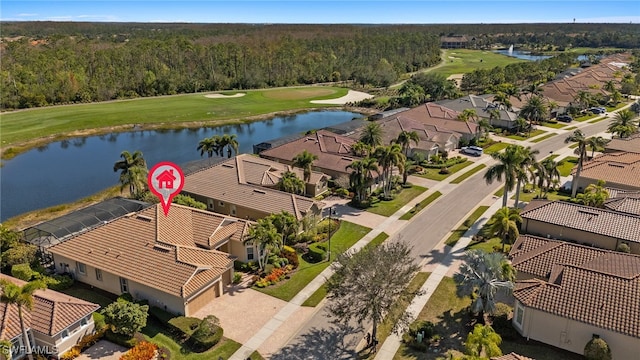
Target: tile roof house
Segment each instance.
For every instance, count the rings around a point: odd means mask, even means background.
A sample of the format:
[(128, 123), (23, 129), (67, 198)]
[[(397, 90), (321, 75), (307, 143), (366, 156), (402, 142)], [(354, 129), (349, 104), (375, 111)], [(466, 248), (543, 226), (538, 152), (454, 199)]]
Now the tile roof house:
[[(308, 217), (313, 218), (320, 215), (324, 204), (303, 196), (296, 195), (276, 190), (272, 188), (287, 166), (246, 154), (242, 154), (235, 157), (185, 176), (185, 183), (182, 192), (207, 205), (208, 210), (237, 217), (243, 219), (256, 220), (281, 211), (286, 211), (294, 215), (299, 220)], [(314, 184), (319, 194), (327, 185), (325, 175), (314, 171), (310, 184)]]
[(522, 235), (513, 246), (510, 257), (519, 277), (514, 292), (515, 301), (513, 325), (523, 336), (582, 355), (586, 343), (594, 336), (598, 336), (608, 343), (615, 359), (634, 359), (640, 350), (640, 279), (640, 256), (592, 248), (560, 241)]
[(130, 293), (135, 299), (148, 299), (150, 304), (177, 314), (192, 315), (223, 292), (224, 286), (231, 282), (233, 275), (233, 262), (237, 254), (241, 259), (256, 250), (249, 251), (245, 242), (249, 224), (243, 220), (175, 204), (171, 208), (167, 216), (163, 216), (162, 206), (158, 205), (126, 215), (49, 248), (57, 273), (71, 273), (79, 281), (115, 294)]
[[(491, 126), (506, 129), (512, 129), (517, 126), (515, 121), (518, 117), (517, 112), (504, 109), (493, 103), (493, 95), (468, 95), (457, 99), (437, 101), (436, 103), (460, 113), (466, 109), (474, 109), (479, 118), (488, 120)], [(499, 113), (499, 118), (497, 119), (490, 118), (490, 111), (493, 109), (498, 109)]]
[(531, 234), (544, 237), (576, 242), (605, 249), (616, 250), (620, 244), (624, 243), (629, 246), (632, 254), (640, 254), (640, 216), (638, 216), (561, 201), (537, 202), (538, 207), (530, 208), (525, 208), (521, 215), (523, 222), (521, 226), (521, 233)]
[(621, 213), (624, 213), (637, 216), (640, 216), (640, 197), (625, 197), (621, 198), (615, 198), (605, 201), (604, 206), (607, 209)]
[(436, 132), (458, 133), (462, 139), (469, 141), (479, 135), (479, 126), (473, 121), (462, 121), (457, 118), (460, 112), (468, 107), (465, 107), (459, 111), (455, 108), (448, 107), (459, 100), (449, 100), (452, 102), (444, 105), (439, 102), (428, 102), (396, 115), (419, 121), (425, 125), (429, 129)]
[(633, 152), (640, 153), (640, 132), (630, 136), (626, 138), (614, 138), (609, 141), (605, 146), (605, 153), (614, 152)]
[(318, 160), (314, 161), (313, 165), (313, 169), (320, 171), (334, 178), (342, 176), (348, 176), (351, 171), (345, 168), (355, 160), (361, 159), (353, 155), (351, 148), (357, 141), (350, 137), (340, 135), (324, 130), (320, 130), (313, 134), (307, 135), (301, 138), (276, 147), (271, 148), (260, 153), (261, 157), (285, 164), (291, 165), (294, 157), (305, 150), (317, 156)]
[[(23, 317), (30, 342), (34, 353), (49, 357), (57, 357), (65, 352), (78, 343), (82, 337), (93, 333), (95, 327), (92, 315), (101, 306), (52, 290), (36, 290), (33, 295), (34, 302), (32, 311), (23, 310)], [(11, 359), (20, 359), (24, 357), (26, 352), (18, 314), (18, 306), (0, 303), (0, 339), (11, 341), (15, 352)], [(0, 279), (8, 281), (22, 287), (26, 282), (1, 273)]]
[(624, 190), (640, 190), (640, 150), (637, 152), (621, 152), (602, 154), (584, 163), (580, 176), (577, 180), (575, 179), (576, 167), (571, 171), (575, 181), (577, 181), (579, 190), (583, 190), (590, 184), (595, 184), (600, 180), (604, 180), (607, 186)]

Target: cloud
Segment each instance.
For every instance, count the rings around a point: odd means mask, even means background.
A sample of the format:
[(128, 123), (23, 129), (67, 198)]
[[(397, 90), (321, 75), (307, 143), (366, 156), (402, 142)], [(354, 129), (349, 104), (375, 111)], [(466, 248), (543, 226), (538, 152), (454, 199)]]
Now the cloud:
[(16, 15), (19, 17), (34, 17), (40, 15), (36, 13), (21, 13)]
[(55, 16), (49, 17), (45, 20), (56, 21), (74, 21), (95, 22), (116, 22), (120, 21), (116, 16), (108, 15), (65, 15), (63, 16)]

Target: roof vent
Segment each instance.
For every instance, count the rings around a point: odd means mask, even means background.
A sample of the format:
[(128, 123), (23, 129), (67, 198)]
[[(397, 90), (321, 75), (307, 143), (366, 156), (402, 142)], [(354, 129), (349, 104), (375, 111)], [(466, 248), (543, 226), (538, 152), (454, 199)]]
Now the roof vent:
[(609, 163), (608, 165), (613, 167), (622, 168), (624, 169), (625, 167), (624, 165), (613, 163)]
[(137, 219), (142, 220), (147, 222), (151, 222), (152, 220), (152, 218), (147, 216), (138, 214), (136, 217)]
[(262, 194), (266, 194), (266, 191), (261, 190), (257, 189), (253, 189), (253, 192)]
[(232, 165), (228, 164), (224, 163), (226, 164), (222, 164), (222, 167), (231, 168), (231, 169), (236, 168)]
[(154, 245), (154, 249), (164, 251), (169, 251), (172, 249), (167, 246), (165, 246), (157, 243), (155, 244)]

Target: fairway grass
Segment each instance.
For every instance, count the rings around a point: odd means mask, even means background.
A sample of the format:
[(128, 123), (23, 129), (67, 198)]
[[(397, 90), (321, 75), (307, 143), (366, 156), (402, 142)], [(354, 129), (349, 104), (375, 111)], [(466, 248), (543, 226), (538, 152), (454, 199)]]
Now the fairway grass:
[[(279, 89), (244, 91), (245, 96), (229, 98), (208, 98), (202, 93), (106, 102), (48, 107), (4, 113), (0, 125), (3, 152), (9, 146), (35, 139), (44, 139), (52, 141), (67, 137), (109, 132), (131, 130), (135, 124), (138, 130), (149, 128), (168, 128), (213, 126), (257, 120), (282, 112), (302, 111), (312, 109), (338, 107), (334, 105), (312, 104), (310, 100), (317, 100), (338, 98), (347, 94), (347, 88), (313, 86)], [(230, 95), (238, 92), (225, 92)]]
[(441, 74), (448, 76), (455, 74), (462, 74), (471, 72), (477, 69), (482, 69), (489, 70), (495, 67), (502, 67), (514, 63), (526, 61), (489, 51), (480, 50), (458, 49), (448, 49), (443, 51), (443, 57), (444, 63), (431, 71), (432, 73)]

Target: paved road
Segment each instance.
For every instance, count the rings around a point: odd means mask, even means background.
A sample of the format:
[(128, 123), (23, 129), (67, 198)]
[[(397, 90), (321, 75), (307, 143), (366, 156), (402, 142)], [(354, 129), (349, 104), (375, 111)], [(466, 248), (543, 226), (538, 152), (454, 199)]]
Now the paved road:
[[(480, 171), (459, 185), (453, 190), (445, 195), (438, 201), (421, 212), (410, 222), (398, 232), (394, 239), (400, 239), (411, 244), (413, 248), (412, 255), (420, 262), (427, 258), (441, 259), (447, 254), (437, 254), (434, 248), (460, 221), (464, 220), (471, 211), (489, 195), (494, 193), (503, 185), (499, 181), (489, 185), (483, 179), (484, 171)], [(333, 324), (327, 314), (326, 303), (318, 311), (292, 338), (285, 347), (271, 357), (271, 359), (344, 359), (355, 358), (355, 347), (365, 334), (356, 326), (346, 329), (341, 328)], [(564, 143), (567, 134), (559, 134), (540, 143), (532, 144), (532, 148), (539, 150), (541, 158), (568, 145)], [(609, 122), (605, 120), (595, 124), (581, 125), (580, 129), (588, 136), (605, 131)]]

